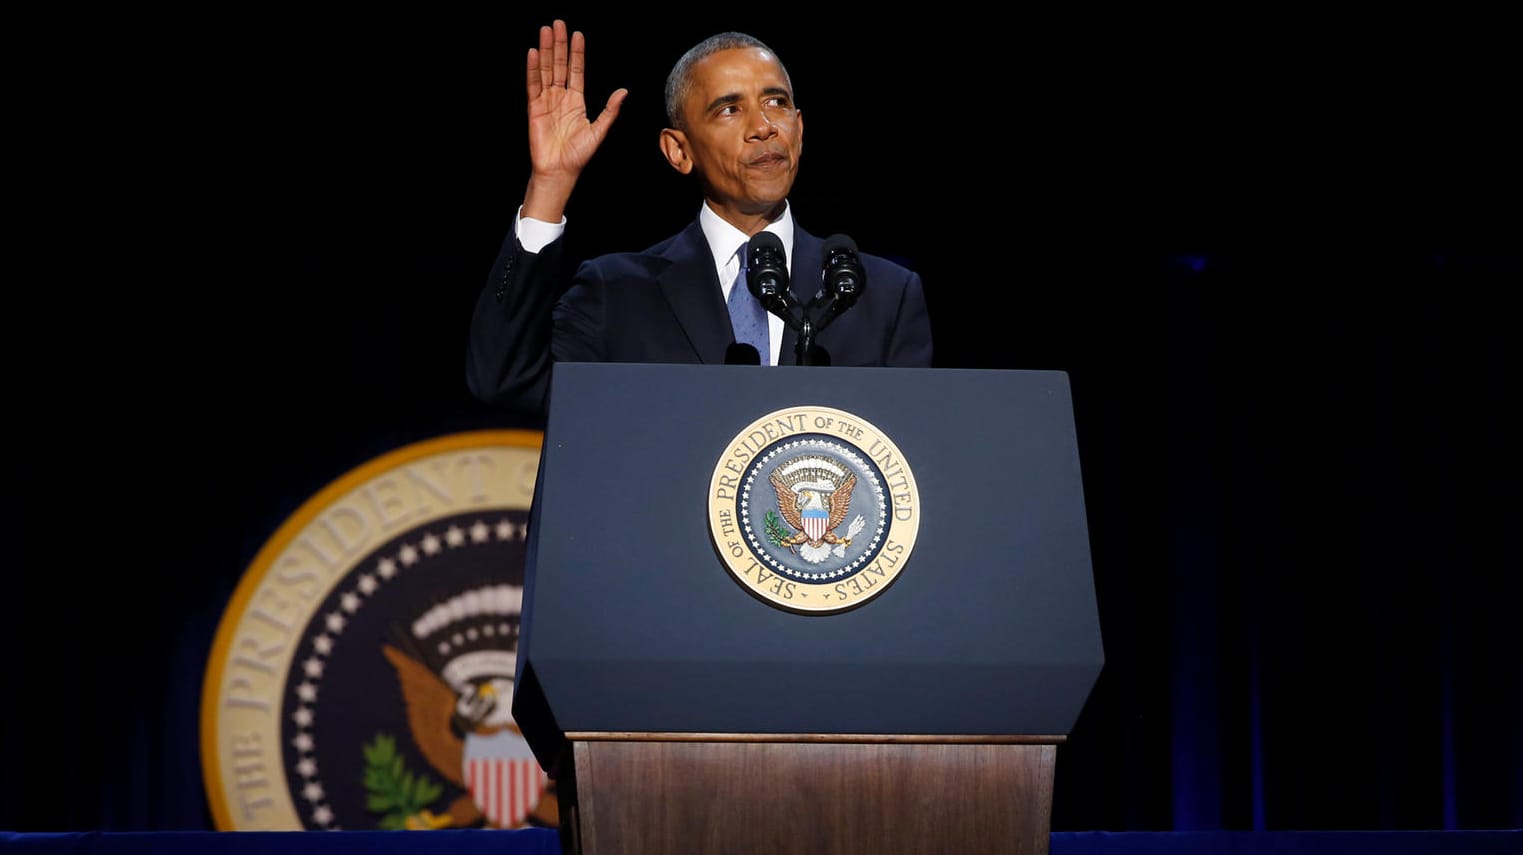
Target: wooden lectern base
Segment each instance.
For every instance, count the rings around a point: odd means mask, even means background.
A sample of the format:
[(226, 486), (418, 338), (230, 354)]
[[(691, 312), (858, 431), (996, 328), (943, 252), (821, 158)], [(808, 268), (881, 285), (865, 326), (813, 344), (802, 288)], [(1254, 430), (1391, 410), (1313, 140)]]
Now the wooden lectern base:
[(808, 853), (812, 855), (1015, 853), (1048, 853), (1055, 751), (1063, 736), (895, 736), (750, 734), (568, 733), (574, 759), (575, 801), (561, 808), (563, 839), (572, 855), (629, 855), (687, 853), (724, 855)]

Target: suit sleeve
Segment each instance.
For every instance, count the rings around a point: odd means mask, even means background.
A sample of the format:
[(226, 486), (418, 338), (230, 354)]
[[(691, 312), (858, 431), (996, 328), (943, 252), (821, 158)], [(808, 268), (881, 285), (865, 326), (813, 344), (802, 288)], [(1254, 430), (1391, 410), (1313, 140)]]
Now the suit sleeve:
[(885, 364), (892, 367), (931, 367), (933, 355), (931, 327), (922, 282), (918, 273), (910, 272), (901, 296), (894, 323), (889, 332), (888, 345)]
[(502, 405), (527, 415), (545, 416), (551, 368), (556, 361), (604, 361), (602, 287), (598, 269), (591, 261), (580, 264), (569, 288), (561, 295), (562, 240), (554, 240), (538, 253), (527, 252), (512, 234), (505, 241), (473, 311), (468, 341), (467, 384), (472, 394), (483, 402)]
[(558, 292), (557, 277), (562, 241), (556, 239), (537, 254), (524, 250), (514, 234), (509, 234), (475, 303), (468, 337), (467, 360), (467, 384), (471, 393), (482, 402), (505, 405), (521, 412), (542, 416), (552, 361), (552, 308)]

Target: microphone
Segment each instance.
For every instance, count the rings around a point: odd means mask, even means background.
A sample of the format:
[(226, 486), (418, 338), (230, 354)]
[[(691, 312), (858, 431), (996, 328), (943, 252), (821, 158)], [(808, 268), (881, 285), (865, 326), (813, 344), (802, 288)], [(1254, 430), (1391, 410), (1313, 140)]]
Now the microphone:
[(866, 274), (857, 253), (857, 247), (851, 238), (843, 234), (835, 234), (826, 239), (823, 251), (822, 292), (833, 297), (826, 315), (818, 325), (817, 331), (825, 328), (828, 324), (855, 304), (866, 286)]
[(727, 348), (723, 364), (730, 365), (761, 365), (759, 350), (751, 344), (740, 342), (732, 342)]
[(747, 287), (768, 311), (783, 318), (789, 325), (797, 329), (800, 323), (792, 311), (796, 303), (791, 293), (789, 274), (786, 264), (786, 255), (781, 239), (771, 232), (761, 231), (749, 240), (747, 255)]

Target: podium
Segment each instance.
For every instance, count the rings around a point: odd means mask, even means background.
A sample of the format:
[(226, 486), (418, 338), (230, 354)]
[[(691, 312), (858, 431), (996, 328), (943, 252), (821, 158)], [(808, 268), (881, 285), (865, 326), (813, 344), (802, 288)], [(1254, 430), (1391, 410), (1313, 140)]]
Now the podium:
[(569, 853), (1047, 853), (1057, 747), (1066, 739), (1104, 664), (1071, 399), (1066, 373), (1051, 371), (559, 363), (555, 368), (529, 538), (513, 712), (538, 760), (558, 782), (563, 845)]

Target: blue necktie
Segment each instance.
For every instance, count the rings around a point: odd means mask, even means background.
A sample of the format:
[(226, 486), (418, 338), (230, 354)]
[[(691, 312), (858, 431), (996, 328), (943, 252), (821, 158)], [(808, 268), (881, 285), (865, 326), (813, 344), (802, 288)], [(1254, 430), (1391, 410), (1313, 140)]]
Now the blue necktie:
[(770, 365), (769, 321), (767, 313), (759, 301), (750, 293), (747, 282), (746, 248), (743, 244), (738, 253), (741, 263), (740, 270), (729, 294), (728, 305), (736, 342), (750, 344), (756, 348), (762, 365)]

